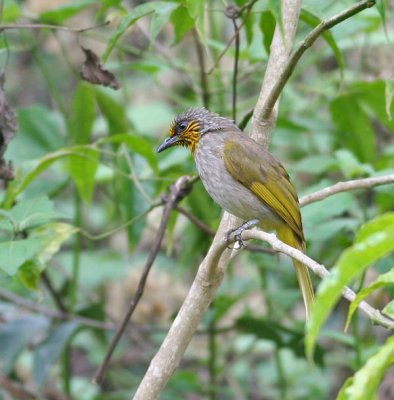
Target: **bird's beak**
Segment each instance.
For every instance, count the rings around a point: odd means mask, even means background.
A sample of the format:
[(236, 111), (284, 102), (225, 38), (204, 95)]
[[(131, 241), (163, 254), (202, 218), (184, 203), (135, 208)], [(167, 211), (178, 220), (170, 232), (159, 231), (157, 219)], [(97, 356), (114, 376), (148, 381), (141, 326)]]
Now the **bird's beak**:
[(165, 139), (161, 145), (157, 148), (157, 153), (161, 152), (170, 147), (171, 147), (177, 143), (178, 137), (177, 136), (173, 136)]

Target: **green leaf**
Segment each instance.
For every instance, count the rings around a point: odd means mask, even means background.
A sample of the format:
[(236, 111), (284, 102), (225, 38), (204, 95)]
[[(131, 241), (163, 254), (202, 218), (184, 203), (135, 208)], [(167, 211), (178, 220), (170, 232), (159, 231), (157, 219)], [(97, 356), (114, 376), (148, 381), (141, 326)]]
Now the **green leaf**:
[(126, 112), (126, 108), (112, 97), (107, 91), (100, 88), (96, 88), (95, 93), (96, 100), (102, 113), (107, 121), (109, 127), (109, 131), (110, 135), (123, 133), (128, 131), (131, 127), (131, 123), (127, 119)]
[(78, 191), (82, 199), (88, 204), (91, 202), (95, 185), (95, 177), (99, 162), (99, 152), (95, 149), (84, 146), (79, 146), (72, 149), (76, 152), (73, 154), (71, 153), (69, 157), (69, 161), (68, 165), (69, 171), (76, 185)]
[(123, 143), (128, 146), (131, 150), (145, 158), (155, 173), (159, 172), (158, 171), (158, 165), (156, 153), (154, 151), (150, 142), (141, 136), (125, 134), (119, 134), (103, 139), (100, 143)]
[(158, 2), (150, 2), (148, 3), (144, 3), (139, 5), (134, 8), (124, 17), (122, 19), (118, 26), (109, 39), (107, 48), (103, 56), (104, 63), (108, 57), (119, 39), (123, 35), (127, 29), (141, 18), (149, 14), (154, 12)]
[(373, 160), (376, 156), (376, 151), (375, 132), (373, 128), (369, 117), (361, 106), (357, 95), (346, 94), (338, 97), (331, 102), (330, 107), (332, 118), (337, 127), (337, 137), (340, 143), (345, 147), (353, 151), (358, 158), (363, 162)]
[(276, 21), (274, 16), (271, 11), (264, 11), (261, 13), (260, 22), (260, 29), (263, 35), (263, 41), (264, 47), (268, 55), (269, 53), (270, 55), (270, 48), (275, 29), (276, 25)]
[(353, 377), (347, 379), (337, 396), (337, 400), (358, 400), (375, 399), (379, 385), (385, 372), (393, 365), (394, 357), (394, 338), (392, 335), (385, 343), (373, 356), (369, 358), (365, 365), (355, 373)]
[(2, 10), (2, 23), (10, 23), (18, 21), (22, 13), (20, 6), (14, 1), (3, 1), (2, 4), (3, 9)]
[(69, 322), (66, 322), (59, 325), (50, 333), (46, 339), (39, 344), (34, 352), (33, 365), (33, 373), (35, 381), (41, 386), (45, 382), (49, 372), (49, 368), (58, 360), (61, 354), (79, 327), (77, 323), (73, 321)]
[(178, 43), (184, 38), (185, 34), (191, 30), (194, 26), (194, 20), (191, 16), (187, 8), (181, 5), (172, 13), (171, 17), (171, 21), (173, 25), (174, 29), (175, 37), (174, 44)]
[(33, 258), (37, 253), (42, 243), (40, 238), (28, 238), (26, 239), (0, 242), (0, 268), (9, 275), (14, 275), (22, 265), (27, 261)]
[(41, 245), (36, 255), (36, 258), (41, 265), (45, 264), (49, 260), (51, 259), (54, 254), (58, 252), (62, 244), (70, 238), (74, 233), (78, 232), (79, 228), (72, 225), (65, 223), (59, 222), (57, 223), (51, 223), (35, 229), (31, 234), (31, 238), (39, 238), (41, 242)]
[(94, 91), (87, 83), (80, 83), (77, 88), (73, 97), (69, 128), (72, 144), (85, 144), (89, 143), (94, 121), (96, 105)]
[(357, 295), (355, 299), (352, 303), (351, 301), (346, 323), (345, 330), (347, 330), (350, 323), (353, 315), (360, 303), (368, 296), (376, 290), (380, 288), (385, 286), (394, 284), (394, 269), (391, 269), (390, 271), (380, 276), (367, 287), (363, 288)]
[(35, 260), (27, 260), (18, 270), (18, 277), (24, 285), (27, 288), (31, 290), (38, 290), (39, 286), (41, 271), (38, 264)]
[[(268, 319), (262, 318), (257, 318), (250, 316), (244, 316), (236, 320), (236, 327), (244, 332), (252, 334), (261, 339), (269, 340), (274, 343), (277, 348), (290, 348), (298, 357), (305, 358), (304, 347), (304, 334), (303, 330), (292, 329)], [(322, 364), (323, 356), (322, 350), (319, 348), (315, 355), (315, 362), (321, 365)]]
[(166, 23), (168, 23), (170, 19), (171, 15), (176, 8), (179, 7), (179, 4), (174, 2), (164, 2), (159, 4), (155, 11), (152, 18), (151, 27), (151, 41), (154, 41)]
[(393, 300), (387, 304), (383, 309), (382, 312), (386, 315), (393, 319), (394, 319), (394, 300)]
[(390, 79), (385, 81), (385, 107), (387, 115), (387, 117), (391, 122), (392, 118), (392, 108), (394, 96), (394, 79)]
[[(323, 32), (322, 35), (333, 52), (337, 61), (339, 68), (340, 66), (341, 82), (343, 78), (343, 73), (345, 66), (344, 58), (342, 53), (337, 44), (330, 30)], [(321, 19), (317, 16), (304, 8), (301, 8), (300, 19), (306, 23), (313, 28), (314, 28), (321, 23)]]
[(378, 217), (361, 227), (356, 237), (353, 245), (349, 248), (342, 252), (334, 268), (330, 271), (330, 275), (323, 280), (318, 289), (312, 309), (311, 318), (307, 325), (306, 350), (308, 357), (312, 356), (318, 333), (340, 296), (345, 285), (349, 283), (352, 279), (373, 263), (383, 257), (394, 249), (394, 242), (392, 239), (394, 236), (394, 213), (388, 213)]
[(29, 228), (46, 223), (51, 220), (59, 218), (64, 218), (64, 215), (54, 210), (54, 206), (53, 202), (49, 200), (47, 196), (42, 195), (21, 201), (10, 210), (10, 215), (13, 219), (16, 226), (17, 231), (22, 231)]
[[(386, 31), (386, 14), (387, 4), (387, 0), (377, 0), (376, 2), (376, 6), (379, 13), (382, 19), (382, 22)], [(387, 32), (386, 33), (387, 35)]]
[(23, 164), (21, 168), (18, 169), (15, 179), (9, 186), (4, 203), (4, 208), (9, 208), (15, 201), (16, 197), (26, 189), (38, 176), (55, 162), (61, 159), (65, 158), (78, 154), (73, 148), (69, 149), (66, 149), (47, 154), (47, 155), (37, 160), (30, 161)]
[(103, 0), (100, 8), (96, 15), (96, 20), (99, 20), (106, 12), (109, 8), (114, 7), (121, 9), (123, 9), (122, 4), (122, 0)]
[(283, 34), (284, 34), (284, 30), (282, 16), (281, 5), (281, 1), (273, 0), (268, 0), (268, 7), (274, 17), (276, 22), (279, 23), (280, 29), (282, 33)]
[(91, 5), (97, 2), (96, 0), (81, 0), (79, 1), (69, 2), (65, 4), (48, 11), (41, 13), (39, 17), (40, 21), (53, 24), (60, 24), (77, 14), (82, 10)]
[(344, 149), (336, 150), (334, 154), (337, 161), (337, 163), (345, 177), (350, 179), (355, 178), (362, 176), (369, 175), (373, 175), (374, 171), (371, 165), (369, 164), (360, 163), (360, 162), (351, 151)]
[(28, 108), (22, 108), (18, 110), (18, 116), (19, 132), (14, 141), (9, 144), (18, 148), (13, 149), (16, 153), (17, 159), (23, 161), (43, 156), (49, 152), (57, 150), (64, 145), (64, 139), (60, 132), (60, 127), (58, 121), (54, 118), (54, 114), (48, 109), (41, 106), (36, 105)]
[(204, 25), (205, 17), (205, 0), (198, 0), (200, 1), (192, 0), (186, 0), (186, 5), (192, 18), (194, 19), (197, 30), (202, 41), (203, 43), (205, 40), (205, 23)]

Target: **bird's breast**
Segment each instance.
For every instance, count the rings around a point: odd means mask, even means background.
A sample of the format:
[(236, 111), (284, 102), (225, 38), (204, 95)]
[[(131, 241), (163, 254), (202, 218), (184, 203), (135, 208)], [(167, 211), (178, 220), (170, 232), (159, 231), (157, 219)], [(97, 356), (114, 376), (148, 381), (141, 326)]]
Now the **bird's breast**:
[(264, 225), (271, 227), (270, 221), (276, 220), (275, 214), (254, 194), (247, 188), (233, 178), (227, 170), (222, 157), (224, 142), (222, 134), (211, 134), (201, 137), (196, 151), (194, 155), (197, 169), (203, 184), (205, 188), (214, 201), (220, 205), (223, 209), (236, 216), (244, 220), (259, 219), (267, 223)]

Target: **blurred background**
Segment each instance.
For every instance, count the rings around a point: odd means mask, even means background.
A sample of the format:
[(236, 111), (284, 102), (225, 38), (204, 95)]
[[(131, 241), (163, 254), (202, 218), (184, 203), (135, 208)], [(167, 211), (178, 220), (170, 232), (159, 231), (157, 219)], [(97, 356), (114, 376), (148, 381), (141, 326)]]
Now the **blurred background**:
[[(181, 147), (157, 155), (155, 150), (164, 137), (177, 113), (193, 106), (204, 106), (250, 128), (250, 116), (260, 91), (275, 25), (283, 26), (279, 1), (235, 1), (239, 18), (228, 18), (228, 2), (215, 1), (37, 0), (0, 2), (0, 64), (3, 75), (0, 106), (1, 149), (15, 179), (0, 182), (0, 399), (129, 399), (161, 343), (188, 290), (220, 220), (222, 211), (210, 198), (199, 181), (171, 215), (161, 247), (151, 271), (142, 298), (113, 357), (103, 383), (95, 386), (91, 381), (134, 294), (148, 256), (155, 241), (163, 207), (162, 195), (179, 176), (197, 174), (190, 153)], [(213, 303), (162, 398), (167, 399), (335, 399), (344, 382), (381, 349), (389, 333), (356, 312), (347, 332), (343, 333), (349, 305), (343, 300), (336, 305), (319, 335), (314, 364), (307, 362), (304, 347), (304, 309), (290, 259), (271, 253), (265, 245), (257, 243), (236, 255)], [(392, 174), (394, 170), (394, 103), (393, 1), (382, 1), (334, 27), (304, 54), (284, 90), (270, 149), (287, 167), (300, 197), (344, 180)], [(309, 256), (331, 269), (342, 253), (352, 246), (360, 226), (390, 213), (394, 207), (394, 184), (356, 191), (344, 192), (301, 208)], [(369, 303), (393, 316), (393, 253), (376, 258), (349, 283), (355, 291), (371, 286)], [(353, 1), (325, 2), (306, 0), (303, 4), (295, 43), (296, 47), (319, 22), (353, 5)], [(369, 368), (378, 372), (379, 399), (394, 399), (394, 374), (388, 359)], [(384, 274), (386, 283), (371, 285)], [(321, 278), (313, 277), (316, 287)]]

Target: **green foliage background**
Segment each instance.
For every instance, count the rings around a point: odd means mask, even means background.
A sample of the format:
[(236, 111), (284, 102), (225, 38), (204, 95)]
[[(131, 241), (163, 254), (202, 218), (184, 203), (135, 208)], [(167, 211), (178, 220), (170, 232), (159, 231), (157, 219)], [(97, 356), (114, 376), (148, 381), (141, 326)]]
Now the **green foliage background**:
[[(103, 385), (93, 385), (90, 380), (104, 356), (115, 325), (134, 291), (160, 222), (160, 197), (181, 174), (196, 174), (191, 156), (181, 148), (158, 155), (154, 152), (177, 113), (191, 106), (203, 106), (231, 118), (233, 66), (236, 53), (233, 43), (227, 48), (235, 29), (224, 13), (224, 2), (184, 0), (141, 2), (110, 0), (54, 1), (41, 8), (38, 2), (2, 1), (1, 24), (50, 24), (83, 28), (107, 21), (111, 23), (82, 33), (44, 29), (8, 29), (1, 32), (1, 58), (5, 73), (5, 93), (18, 118), (18, 131), (4, 157), (14, 163), (15, 179), (3, 185), (0, 195), (0, 375), (40, 398), (51, 398), (49, 390), (80, 400), (129, 399), (164, 336), (211, 241), (210, 235), (174, 209), (166, 236), (135, 319), (119, 345)], [(324, 282), (314, 279), (319, 290), (312, 320), (305, 337), (302, 303), (289, 259), (253, 251), (240, 252), (181, 365), (163, 394), (163, 399), (353, 399), (392, 398), (394, 343), (387, 328), (375, 326), (354, 308), (339, 299), (342, 285), (349, 285), (372, 305), (393, 317), (394, 184), (369, 189), (341, 193), (302, 208), (308, 255), (334, 271)], [(301, 197), (339, 181), (394, 174), (394, 143), (393, 18), (386, 1), (337, 25), (305, 53), (284, 90), (271, 149), (287, 167)], [(260, 89), (275, 25), (282, 24), (279, 1), (236, 1), (237, 7), (254, 6), (236, 22), (240, 28), (239, 69), (237, 79), (237, 123), (253, 109)], [(83, 58), (82, 46), (99, 53), (106, 68), (115, 73), (122, 88), (117, 91), (83, 82), (78, 75)], [(320, 21), (345, 9), (354, 2), (321, 2), (304, 0), (295, 44), (299, 44)], [(221, 213), (198, 181), (180, 205), (214, 231), (217, 227)], [(75, 315), (89, 320), (55, 318), (53, 313)], [(109, 322), (99, 327), (91, 327), (92, 320)], [(0, 388), (0, 397), (8, 390)]]

